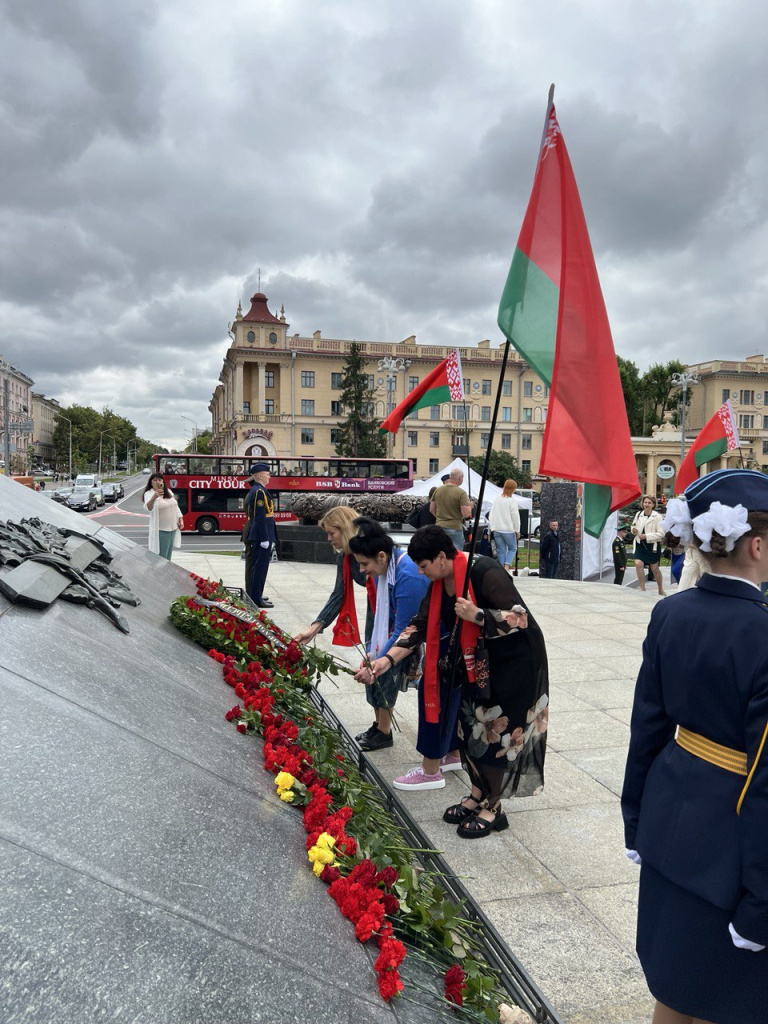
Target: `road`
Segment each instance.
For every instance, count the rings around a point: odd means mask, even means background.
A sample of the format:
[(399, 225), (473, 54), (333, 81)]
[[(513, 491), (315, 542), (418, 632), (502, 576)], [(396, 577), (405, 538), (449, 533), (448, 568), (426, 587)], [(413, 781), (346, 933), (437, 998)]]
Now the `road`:
[[(146, 546), (148, 542), (148, 514), (145, 510), (142, 499), (148, 478), (143, 473), (126, 478), (123, 482), (126, 496), (115, 504), (107, 504), (95, 512), (87, 514), (89, 518), (142, 546)], [(183, 547), (189, 551), (201, 551), (221, 553), (230, 552), (240, 553), (242, 547), (239, 533), (216, 534), (211, 536), (202, 536), (196, 533), (184, 533), (183, 538)]]

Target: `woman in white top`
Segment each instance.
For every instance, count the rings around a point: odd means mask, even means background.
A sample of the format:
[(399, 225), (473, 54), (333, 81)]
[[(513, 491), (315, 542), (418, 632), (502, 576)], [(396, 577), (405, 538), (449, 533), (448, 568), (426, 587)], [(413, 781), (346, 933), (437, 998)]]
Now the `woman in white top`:
[(507, 479), (504, 484), (502, 492), (493, 503), (490, 515), (490, 525), (494, 536), (498, 561), (508, 571), (514, 563), (516, 555), (520, 531), (520, 518), (518, 505), (513, 495), (517, 487), (516, 481), (512, 479)]
[(646, 494), (642, 500), (642, 509), (635, 515), (631, 529), (633, 537), (633, 551), (637, 576), (640, 590), (645, 591), (645, 570), (650, 569), (657, 584), (659, 595), (665, 596), (659, 564), (665, 535), (664, 519), (655, 509), (656, 501), (654, 497)]
[(171, 561), (172, 550), (181, 546), (180, 532), (183, 522), (177, 501), (160, 474), (152, 474), (149, 479), (143, 495), (143, 501), (150, 515), (149, 527), (148, 550)]

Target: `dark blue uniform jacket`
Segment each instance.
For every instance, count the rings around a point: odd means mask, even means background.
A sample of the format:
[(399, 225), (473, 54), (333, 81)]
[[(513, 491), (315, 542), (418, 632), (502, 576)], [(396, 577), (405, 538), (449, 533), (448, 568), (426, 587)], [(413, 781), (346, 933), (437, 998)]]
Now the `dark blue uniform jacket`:
[(276, 535), (275, 522), (273, 514), (273, 499), (267, 490), (260, 484), (256, 483), (249, 492), (246, 499), (247, 504), (252, 503), (253, 511), (251, 528), (249, 534), (249, 540), (251, 544), (267, 541), (276, 542)]
[[(653, 611), (643, 649), (643, 662), (637, 682), (631, 722), (631, 737), (622, 797), (626, 846), (639, 852), (643, 860), (677, 885), (732, 913), (732, 922), (739, 935), (768, 946), (768, 608), (759, 592), (748, 583), (705, 574), (694, 588), (658, 603)], [(722, 745), (747, 753), (749, 777), (737, 775), (687, 752), (674, 741), (677, 724)], [(736, 807), (744, 790), (740, 814)]]

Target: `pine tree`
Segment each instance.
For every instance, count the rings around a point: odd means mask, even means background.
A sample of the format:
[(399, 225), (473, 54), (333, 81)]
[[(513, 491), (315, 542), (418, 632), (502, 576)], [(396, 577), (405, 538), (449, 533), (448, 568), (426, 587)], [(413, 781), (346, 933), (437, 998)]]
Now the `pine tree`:
[(340, 401), (343, 419), (339, 425), (335, 450), (337, 455), (349, 457), (385, 457), (387, 453), (386, 437), (378, 432), (378, 423), (374, 417), (374, 391), (369, 385), (366, 363), (361, 347), (353, 341), (343, 361)]

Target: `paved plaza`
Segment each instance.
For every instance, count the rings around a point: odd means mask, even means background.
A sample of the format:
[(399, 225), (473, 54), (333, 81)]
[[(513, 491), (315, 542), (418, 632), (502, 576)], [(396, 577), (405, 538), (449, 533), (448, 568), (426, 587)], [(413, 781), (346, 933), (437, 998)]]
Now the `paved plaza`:
[[(639, 870), (625, 859), (619, 798), (628, 743), (631, 703), (648, 619), (658, 596), (627, 587), (531, 578), (518, 578), (518, 588), (544, 631), (550, 663), (551, 704), (545, 791), (536, 798), (507, 801), (504, 806), (512, 816), (511, 829), (471, 844), (461, 839), (442, 820), (443, 809), (466, 793), (467, 781), (463, 771), (447, 774), (445, 790), (398, 794), (468, 888), (567, 1024), (648, 1024), (652, 1003), (634, 951), (635, 908)], [(281, 627), (292, 633), (312, 622), (333, 587), (335, 567), (283, 561), (271, 564), (266, 591), (275, 604), (272, 616)], [(421, 760), (414, 750), (418, 717), (414, 691), (400, 696), (396, 716), (401, 730), (392, 748), (369, 755), (389, 779), (399, 775)], [(323, 693), (353, 734), (370, 725), (371, 715), (361, 686), (345, 676), (336, 690), (329, 681)], [(194, 572), (232, 586), (243, 586), (243, 562), (237, 557), (188, 553), (174, 552), (174, 561)], [(357, 655), (340, 647), (332, 650), (352, 663)], [(359, 615), (364, 613), (364, 590), (356, 587)], [(317, 641), (330, 650), (330, 630)]]

